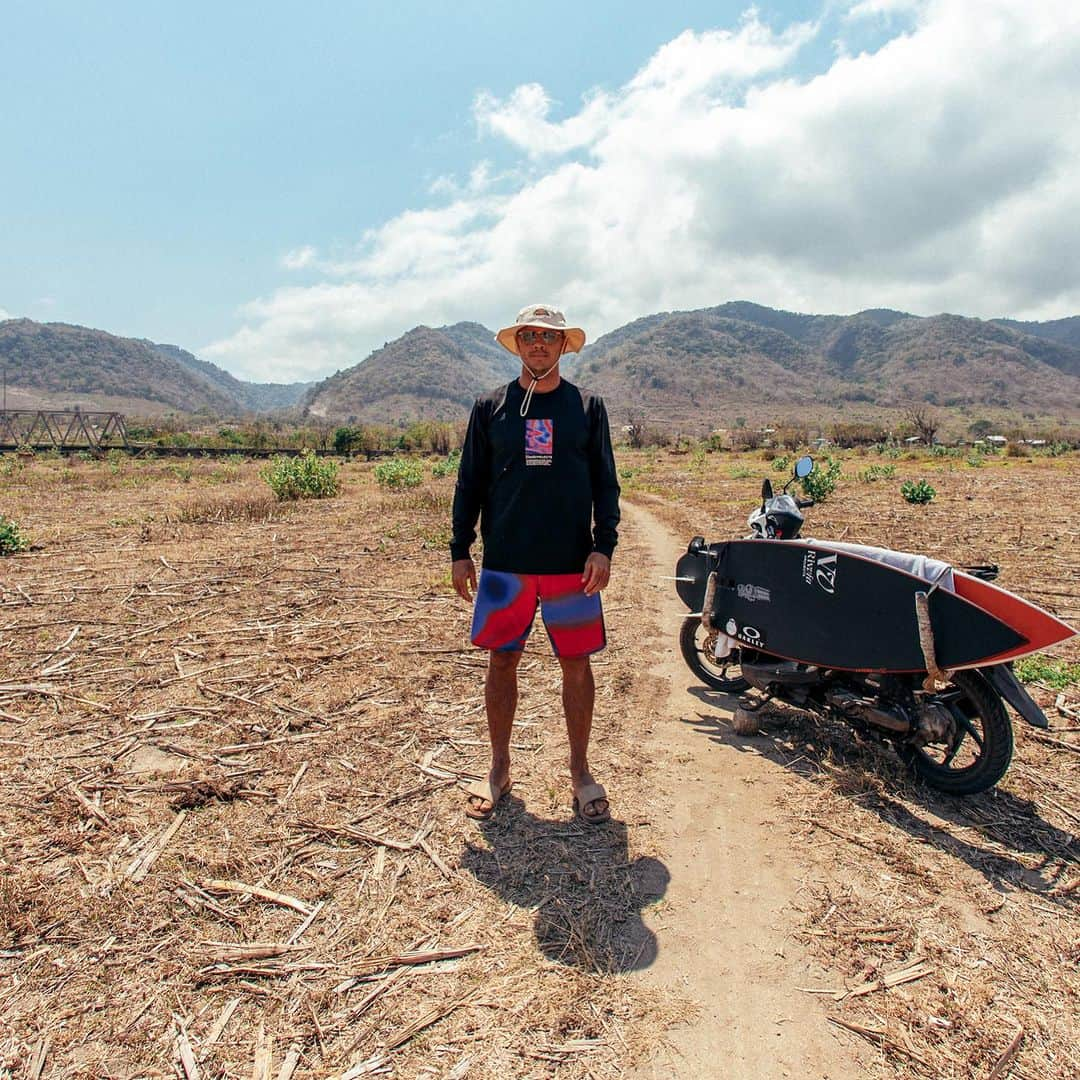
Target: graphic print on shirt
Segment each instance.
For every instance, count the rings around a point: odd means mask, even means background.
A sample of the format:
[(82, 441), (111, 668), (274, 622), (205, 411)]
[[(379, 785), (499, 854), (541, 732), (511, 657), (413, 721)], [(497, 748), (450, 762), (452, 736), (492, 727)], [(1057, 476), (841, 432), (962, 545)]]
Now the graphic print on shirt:
[(553, 419), (538, 419), (526, 418), (525, 423), (525, 457), (526, 465), (550, 466), (552, 461), (553, 445)]

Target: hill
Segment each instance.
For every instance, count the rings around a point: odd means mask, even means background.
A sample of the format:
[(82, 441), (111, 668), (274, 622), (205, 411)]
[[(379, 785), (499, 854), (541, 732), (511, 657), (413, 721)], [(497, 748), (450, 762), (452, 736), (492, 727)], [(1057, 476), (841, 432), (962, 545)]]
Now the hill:
[(517, 360), (494, 342), (492, 332), (477, 323), (465, 322), (438, 328), (419, 326), (373, 353), (360, 364), (340, 372), (312, 388), (303, 403), (306, 414), (333, 422), (399, 424), (419, 419), (456, 420), (466, 416), (474, 398), (481, 393), (514, 377), (519, 370)]
[(146, 340), (120, 337), (104, 331), (62, 323), (38, 323), (26, 318), (0, 321), (0, 361), (6, 369), (8, 407), (14, 408), (66, 408), (77, 404), (86, 409), (113, 409), (139, 415), (154, 415), (170, 411), (230, 416), (246, 412), (263, 412), (295, 406), (311, 384), (257, 384), (244, 382), (174, 345), (162, 345)]
[(99, 330), (59, 323), (40, 324), (24, 318), (0, 322), (0, 360), (6, 368), (9, 407), (70, 407), (121, 409), (134, 412), (159, 413), (166, 411), (233, 413), (238, 408), (235, 400), (211, 382), (142, 341), (119, 337)]
[(637, 321), (599, 339), (566, 365), (566, 375), (603, 393), (614, 418), (654, 417), (678, 428), (728, 423), (732, 410), (766, 419), (801, 405), (816, 415), (867, 414), (871, 409), (896, 408), (914, 402), (985, 411), (1018, 411), (1045, 417), (1074, 417), (1080, 413), (1080, 348), (994, 322), (952, 315), (920, 317), (881, 308), (846, 316), (798, 314), (737, 302), (692, 312), (674, 312)]
[[(801, 413), (806, 420), (879, 418), (884, 411), (923, 402), (993, 417), (1015, 415), (1075, 424), (1080, 411), (1080, 316), (1043, 323), (977, 319), (948, 314), (921, 317), (881, 307), (846, 316), (789, 313), (742, 300), (708, 308), (651, 314), (613, 330), (563, 362), (564, 375), (605, 395), (614, 423), (638, 419), (689, 432), (732, 425), (740, 416), (754, 423), (783, 421)], [(492, 332), (474, 321), (439, 327), (417, 326), (352, 367), (316, 384), (257, 384), (244, 382), (176, 346), (126, 338), (83, 327), (18, 319), (0, 323), (0, 362), (6, 367), (9, 407), (108, 408), (146, 416), (170, 411), (225, 416), (292, 408), (329, 423), (405, 424), (418, 419), (461, 420), (477, 395), (515, 376), (518, 361), (494, 342)]]
[(312, 382), (284, 383), (254, 383), (240, 380), (208, 361), (200, 360), (192, 354), (176, 346), (145, 341), (147, 345), (218, 387), (242, 408), (252, 412), (267, 412), (291, 408), (300, 404), (307, 392), (316, 384)]
[(1043, 322), (1024, 322), (1007, 319), (993, 320), (997, 323), (1022, 333), (1044, 338), (1065, 345), (1080, 349), (1080, 315)]

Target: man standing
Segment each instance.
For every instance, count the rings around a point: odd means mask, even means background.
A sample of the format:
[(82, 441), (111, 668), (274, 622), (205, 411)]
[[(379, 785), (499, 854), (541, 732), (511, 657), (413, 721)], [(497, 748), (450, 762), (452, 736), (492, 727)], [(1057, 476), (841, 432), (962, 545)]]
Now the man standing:
[[(562, 701), (567, 725), (574, 810), (584, 821), (595, 824), (611, 818), (606, 792), (590, 774), (587, 757), (594, 702), (594, 683), (589, 657), (607, 644), (599, 593), (609, 581), (610, 562), (617, 540), (619, 490), (604, 401), (561, 378), (557, 365), (564, 352), (579, 352), (586, 338), (582, 329), (567, 326), (564, 314), (544, 304), (523, 308), (513, 325), (501, 329), (495, 339), (522, 360), (519, 378), (477, 399), (471, 414), (460, 463), (453, 507), (452, 576), (455, 590), (468, 603), (476, 595), (470, 640), (490, 653), (484, 694), (493, 761), (487, 779), (469, 787), (466, 815), (482, 820), (490, 817), (499, 801), (511, 788), (510, 742), (517, 697), (517, 669), (538, 605), (554, 651), (562, 667)], [(479, 584), (470, 550), (479, 516), (484, 549)]]

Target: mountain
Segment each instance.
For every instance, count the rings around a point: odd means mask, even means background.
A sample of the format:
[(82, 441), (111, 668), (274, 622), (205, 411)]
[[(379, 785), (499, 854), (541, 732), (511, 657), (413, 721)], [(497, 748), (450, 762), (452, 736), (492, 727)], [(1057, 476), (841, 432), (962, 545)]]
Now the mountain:
[(290, 408), (299, 404), (315, 382), (282, 383), (253, 383), (240, 380), (208, 361), (201, 360), (177, 346), (144, 341), (150, 347), (165, 356), (179, 363), (216, 386), (246, 411), (265, 412)]
[(304, 402), (305, 412), (314, 417), (336, 422), (398, 424), (420, 419), (455, 420), (465, 417), (476, 396), (514, 377), (520, 369), (516, 359), (493, 341), (493, 333), (478, 323), (465, 322), (438, 328), (418, 326), (370, 355), (361, 364), (337, 373), (311, 389)]
[(160, 413), (166, 411), (232, 413), (238, 408), (235, 400), (209, 381), (161, 353), (146, 342), (116, 336), (102, 331), (60, 323), (37, 323), (25, 318), (0, 322), (0, 361), (6, 369), (8, 407), (43, 407), (66, 408), (77, 404), (86, 409), (115, 409), (138, 413)]
[(170, 411), (230, 416), (246, 412), (262, 412), (295, 406), (311, 384), (255, 384), (242, 381), (174, 345), (162, 345), (146, 340), (120, 337), (104, 331), (61, 323), (38, 323), (26, 318), (0, 321), (0, 362), (6, 370), (8, 407), (14, 408), (65, 408), (78, 404), (81, 408), (125, 411), (135, 415), (154, 415)]
[[(948, 314), (923, 317), (883, 308), (846, 315), (800, 314), (735, 300), (702, 310), (654, 313), (617, 328), (562, 362), (565, 376), (604, 395), (614, 424), (636, 419), (688, 432), (733, 425), (739, 417), (757, 423), (784, 421), (802, 413), (807, 420), (879, 418), (884, 410), (925, 402), (993, 417), (1017, 414), (1074, 423), (1080, 415), (1080, 316), (1043, 323), (977, 319)], [(256, 384), (244, 382), (176, 346), (125, 338), (82, 327), (18, 319), (0, 322), (0, 362), (6, 370), (8, 407), (107, 408), (145, 416), (171, 411), (225, 416), (300, 407), (307, 416), (333, 423), (405, 424), (418, 419), (462, 420), (476, 396), (516, 376), (518, 361), (494, 342), (492, 332), (474, 321), (439, 327), (417, 326), (352, 367), (316, 384)]]
[(993, 320), (999, 324), (1022, 333), (1044, 338), (1058, 343), (1080, 349), (1080, 315), (1043, 322), (1024, 322), (1007, 319)]
[(811, 415), (837, 416), (921, 402), (987, 411), (1020, 410), (1042, 416), (1080, 415), (1080, 348), (994, 322), (952, 315), (921, 317), (886, 309), (872, 309), (849, 316), (798, 314), (735, 301), (709, 309), (649, 316), (602, 337), (564, 365), (567, 376), (602, 393), (615, 419), (654, 418), (678, 429), (730, 423), (733, 410), (765, 420), (802, 405)]

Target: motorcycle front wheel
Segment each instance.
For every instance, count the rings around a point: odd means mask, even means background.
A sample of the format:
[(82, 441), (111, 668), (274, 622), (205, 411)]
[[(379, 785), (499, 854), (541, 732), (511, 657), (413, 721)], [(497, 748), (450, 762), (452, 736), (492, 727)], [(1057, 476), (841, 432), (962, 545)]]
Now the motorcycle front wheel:
[(741, 676), (740, 651), (736, 646), (727, 657), (718, 658), (713, 654), (717, 636), (717, 631), (706, 631), (699, 616), (688, 616), (682, 625), (679, 638), (680, 651), (690, 670), (703, 682), (712, 688), (731, 694), (741, 693), (749, 688), (749, 683)]
[(930, 786), (948, 794), (960, 796), (977, 793), (993, 787), (1006, 773), (1013, 753), (1013, 729), (1000, 697), (983, 676), (973, 671), (958, 671), (946, 689), (932, 697), (931, 701), (946, 708), (953, 718), (954, 730), (947, 743), (932, 743), (922, 746), (903, 742), (896, 748), (902, 759)]

